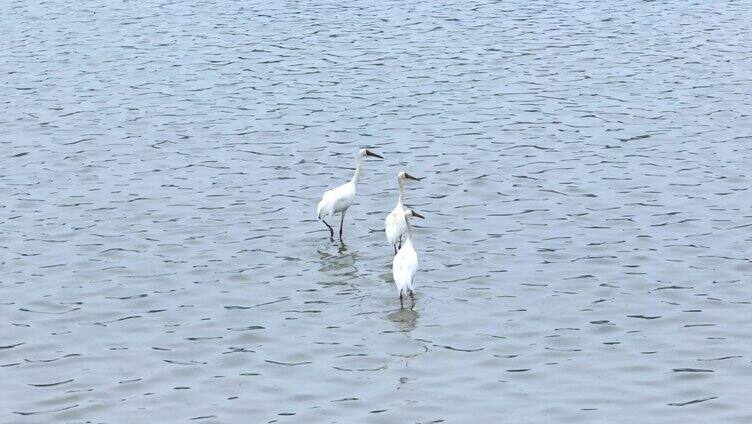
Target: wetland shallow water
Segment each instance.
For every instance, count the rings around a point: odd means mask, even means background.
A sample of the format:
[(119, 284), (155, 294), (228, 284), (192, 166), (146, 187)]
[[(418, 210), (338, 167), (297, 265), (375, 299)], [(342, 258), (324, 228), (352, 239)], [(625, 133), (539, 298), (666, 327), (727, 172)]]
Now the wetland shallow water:
[[(0, 382), (0, 422), (339, 422), (570, 422), (617, 423), (750, 422), (752, 386), (750, 147), (752, 133), (750, 2), (414, 2), (131, 2), (92, 2), (4, 2), (0, 115)], [(415, 228), (421, 262), (415, 310), (400, 310), (391, 278), (391, 251), (383, 235), (383, 218), (396, 202), (395, 174), (403, 169), (425, 180), (407, 184), (407, 203), (426, 216)], [(330, 242), (313, 212), (323, 190), (349, 180), (359, 146), (368, 146), (386, 158), (367, 161), (355, 206), (348, 213), (344, 245)]]

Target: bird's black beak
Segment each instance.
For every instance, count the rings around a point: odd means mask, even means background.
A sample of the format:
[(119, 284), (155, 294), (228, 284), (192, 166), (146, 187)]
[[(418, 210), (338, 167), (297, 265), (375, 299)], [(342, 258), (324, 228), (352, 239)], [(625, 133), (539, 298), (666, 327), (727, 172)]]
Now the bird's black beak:
[(415, 217), (423, 219), (425, 219), (426, 218), (415, 211), (413, 209), (412, 214), (412, 216)]
[(366, 154), (367, 156), (371, 156), (383, 159), (383, 157), (371, 151), (366, 149)]
[(423, 178), (421, 178), (415, 177), (409, 174), (405, 173), (405, 178), (408, 179), (419, 181)]

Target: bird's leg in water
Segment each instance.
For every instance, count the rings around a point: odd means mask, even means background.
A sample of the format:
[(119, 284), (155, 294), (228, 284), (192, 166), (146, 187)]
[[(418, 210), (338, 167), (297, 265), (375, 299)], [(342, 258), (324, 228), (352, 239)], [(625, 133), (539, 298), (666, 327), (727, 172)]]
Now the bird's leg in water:
[(342, 241), (343, 227), (345, 215), (346, 210), (341, 213), (341, 222), (340, 226), (339, 235), (340, 241)]
[(400, 304), (402, 310), (404, 308), (403, 303), (402, 295), (402, 291), (400, 291), (399, 294)]
[(395, 255), (396, 255), (398, 251), (397, 246), (395, 243), (393, 246), (394, 247), (394, 251)]
[(326, 222), (325, 220), (321, 219), (323, 223), (327, 226), (330, 232), (330, 239), (333, 240), (334, 240), (333, 234), (334, 234), (333, 228), (327, 223)]
[(413, 309), (415, 305), (415, 302), (414, 291), (410, 289), (409, 292), (408, 292), (411, 299), (411, 304), (412, 302), (411, 309)]

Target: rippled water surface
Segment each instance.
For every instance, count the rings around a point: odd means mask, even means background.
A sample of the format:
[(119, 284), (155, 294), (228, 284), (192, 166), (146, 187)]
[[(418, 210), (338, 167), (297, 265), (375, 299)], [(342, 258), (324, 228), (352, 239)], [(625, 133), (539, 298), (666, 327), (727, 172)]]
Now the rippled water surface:
[[(6, 1), (1, 4), (0, 79), (0, 423), (89, 422), (470, 422), (718, 422), (752, 422), (751, 279), (752, 5), (746, 1), (460, 2), (325, 1), (283, 2)], [(383, 218), (396, 202), (395, 174), (403, 169), (426, 179), (407, 186), (407, 203), (428, 218), (417, 223), (415, 243), (421, 259), (415, 310), (400, 310), (391, 275), (391, 252), (383, 233)], [(347, 214), (344, 245), (331, 241), (313, 212), (323, 190), (349, 180), (359, 146), (368, 146), (386, 158), (367, 161), (355, 206)]]

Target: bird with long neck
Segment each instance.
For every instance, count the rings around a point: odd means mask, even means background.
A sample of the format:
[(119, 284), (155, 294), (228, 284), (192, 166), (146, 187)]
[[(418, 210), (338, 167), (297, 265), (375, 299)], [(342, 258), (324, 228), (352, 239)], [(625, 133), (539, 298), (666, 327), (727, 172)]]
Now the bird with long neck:
[(364, 156), (358, 154), (356, 158), (356, 167), (353, 175), (349, 183), (353, 185), (353, 186), (357, 186), (357, 184), (359, 180), (361, 172), (362, 169)]
[(340, 241), (342, 241), (343, 228), (345, 213), (349, 207), (353, 204), (356, 192), (357, 185), (363, 165), (364, 158), (368, 156), (375, 157), (383, 159), (383, 157), (366, 149), (360, 149), (356, 157), (356, 168), (351, 181), (325, 192), (317, 206), (317, 216), (326, 226), (329, 230), (330, 234), (330, 239), (334, 240), (334, 232), (333, 227), (326, 222), (324, 218), (329, 218), (337, 213), (341, 213), (341, 220), (339, 234)]
[(410, 223), (410, 218), (414, 217), (421, 218), (425, 218), (412, 209), (405, 210), (405, 221), (406, 225), (405, 240), (401, 247), (393, 259), (393, 278), (398, 291), (401, 307), (404, 307), (403, 302), (403, 295), (410, 296), (412, 303), (411, 309), (415, 305), (415, 301), (413, 285), (414, 279), (418, 269), (418, 257), (413, 244), (413, 240), (412, 227)]
[(397, 206), (388, 214), (385, 220), (385, 231), (388, 242), (392, 245), (396, 254), (401, 245), (406, 229), (404, 198), (404, 180), (411, 180), (420, 181), (420, 178), (414, 177), (404, 171), (397, 174), (398, 196)]

